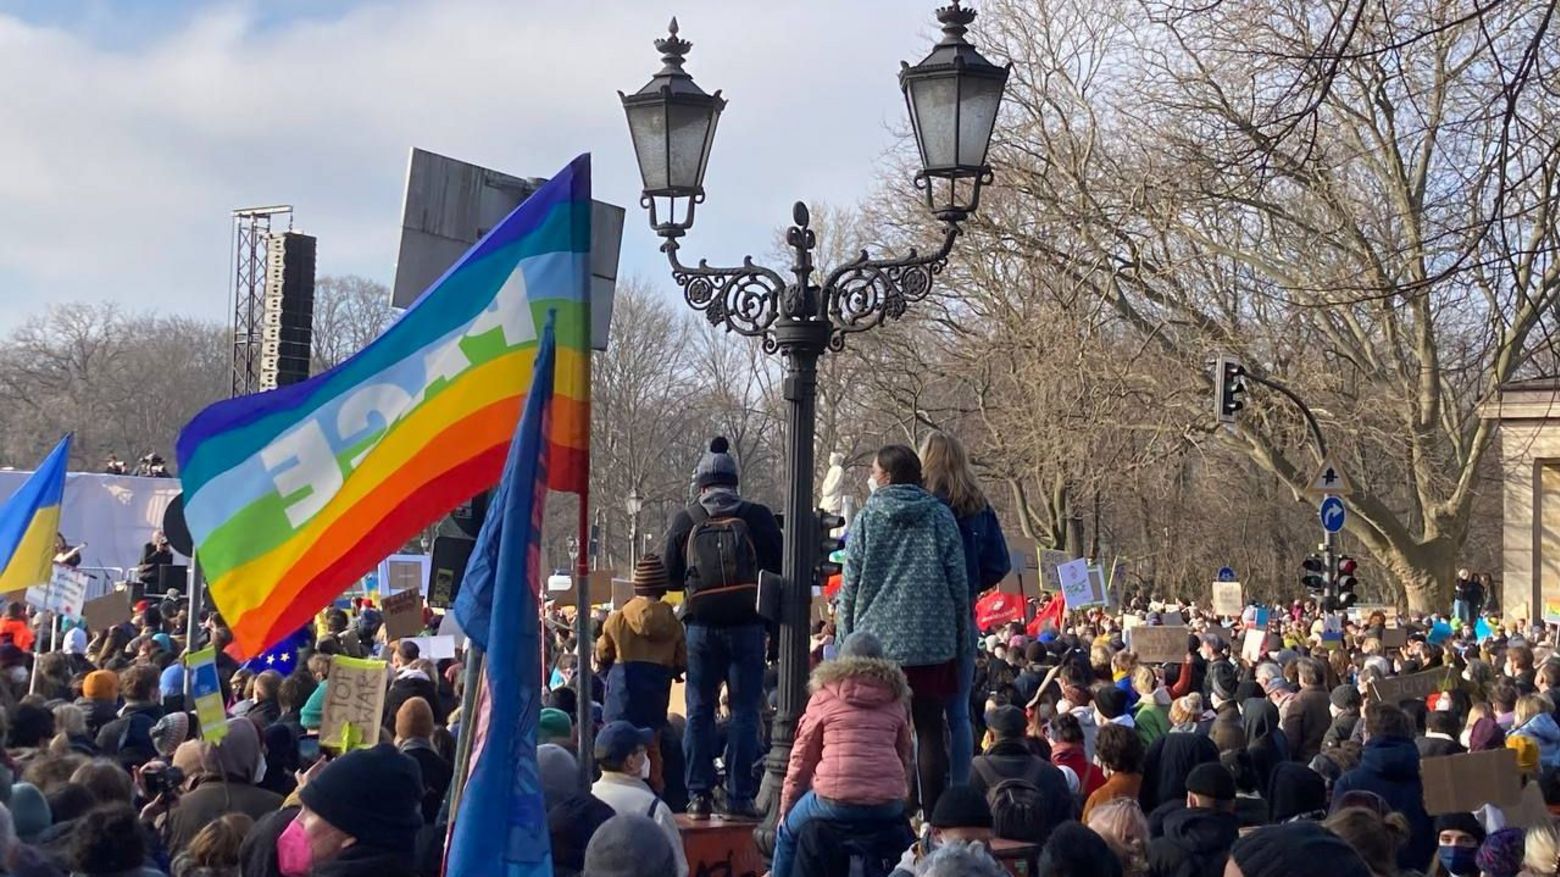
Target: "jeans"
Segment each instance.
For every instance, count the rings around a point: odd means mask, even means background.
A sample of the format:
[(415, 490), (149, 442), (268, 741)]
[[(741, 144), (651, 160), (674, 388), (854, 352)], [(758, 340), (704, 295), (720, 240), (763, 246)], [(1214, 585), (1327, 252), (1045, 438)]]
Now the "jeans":
[(794, 803), (777, 833), (770, 877), (790, 877), (797, 837), (810, 820), (829, 820), (855, 824), (896, 820), (902, 819), (904, 803), (900, 800), (876, 805), (854, 804), (827, 800), (819, 797), (810, 790)]
[(686, 693), (687, 725), (684, 740), (688, 794), (710, 794), (715, 782), (716, 733), (715, 715), (722, 683), (726, 686), (731, 718), (728, 725), (724, 759), (727, 776), (728, 803), (753, 801), (757, 792), (754, 771), (760, 748), (760, 709), (763, 697), (765, 630), (761, 624), (718, 627), (690, 621), (686, 631), (688, 662)]
[(974, 670), (974, 654), (960, 655), (958, 665), (959, 691), (947, 708), (947, 721), (949, 725), (950, 747), (949, 769), (951, 786), (963, 785), (969, 782), (974, 751), (974, 736), (970, 708)]

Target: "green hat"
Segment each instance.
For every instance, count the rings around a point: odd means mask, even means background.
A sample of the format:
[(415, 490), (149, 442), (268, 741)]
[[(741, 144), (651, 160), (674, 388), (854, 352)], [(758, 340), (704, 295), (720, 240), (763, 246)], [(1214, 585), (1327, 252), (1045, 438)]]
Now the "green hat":
[(572, 721), (568, 714), (558, 708), (544, 708), (540, 712), (538, 743), (546, 743), (558, 740), (568, 740), (571, 736), (573, 725)]

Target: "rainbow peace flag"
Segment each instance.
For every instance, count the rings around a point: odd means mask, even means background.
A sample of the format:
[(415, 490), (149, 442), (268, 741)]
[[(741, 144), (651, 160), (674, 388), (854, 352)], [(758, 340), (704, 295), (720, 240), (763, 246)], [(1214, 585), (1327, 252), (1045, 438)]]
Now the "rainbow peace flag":
[(0, 594), (18, 592), (50, 581), (55, 553), (55, 538), (59, 530), (61, 506), (72, 436), (66, 434), (24, 484), (0, 508), (0, 576)]
[(551, 488), (585, 494), (588, 479), (590, 355), (589, 270), (591, 200), (589, 155), (578, 157), (494, 228), (421, 296), (386, 332), (353, 357), (304, 383), (212, 404), (185, 426), (176, 442), (187, 520), (213, 600), (232, 630), (239, 652), (252, 657), (292, 632), (425, 526), (499, 479), (531, 380), (539, 328), (554, 311), (557, 357), (549, 440)]

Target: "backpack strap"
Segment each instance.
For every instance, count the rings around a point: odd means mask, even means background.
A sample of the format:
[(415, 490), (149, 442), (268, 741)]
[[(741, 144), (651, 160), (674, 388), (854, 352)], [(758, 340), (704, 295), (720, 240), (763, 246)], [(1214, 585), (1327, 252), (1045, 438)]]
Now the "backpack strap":
[(988, 794), (1003, 779), (995, 773), (994, 768), (986, 758), (982, 756), (973, 759), (971, 765), (975, 772), (980, 775)]
[(687, 510), (694, 528), (710, 520), (710, 513), (697, 501), (688, 506)]
[(661, 803), (660, 797), (654, 797), (650, 806), (645, 814), (647, 818), (654, 820), (659, 807)]

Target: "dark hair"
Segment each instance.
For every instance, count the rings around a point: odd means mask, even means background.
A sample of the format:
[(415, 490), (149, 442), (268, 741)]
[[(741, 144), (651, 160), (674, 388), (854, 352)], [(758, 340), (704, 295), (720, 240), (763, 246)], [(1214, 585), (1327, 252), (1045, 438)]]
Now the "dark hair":
[(10, 712), (11, 721), (6, 745), (11, 748), (33, 748), (41, 746), (54, 735), (54, 717), (52, 711), (40, 705), (22, 702), (16, 705)]
[(1534, 662), (1534, 656), (1532, 650), (1525, 646), (1514, 646), (1507, 649), (1507, 658), (1521, 671), (1532, 669)]
[(403, 661), (416, 661), (420, 656), (420, 650), (418, 644), (408, 639), (403, 639), (397, 644), (396, 653)]
[(1438, 733), (1450, 735), (1455, 737), (1460, 731), (1460, 724), (1456, 714), (1449, 710), (1438, 710), (1427, 713), (1426, 724), (1428, 730)]
[(79, 783), (69, 782), (61, 785), (45, 797), (50, 809), (52, 820), (56, 825), (65, 823), (78, 818), (100, 804), (89, 789)]
[(150, 702), (158, 699), (159, 689), (159, 674), (157, 670), (147, 665), (134, 665), (120, 674), (120, 685), (124, 699), (128, 701)]
[(282, 710), (287, 711), (301, 709), (316, 689), (318, 685), (308, 673), (304, 672), (295, 674), (288, 677), (281, 683), (277, 699)]
[(895, 444), (885, 446), (879, 449), (875, 457), (877, 465), (887, 477), (889, 484), (911, 484), (919, 486), (923, 483), (921, 462), (915, 451), (907, 446)]
[(72, 870), (86, 874), (109, 874), (139, 868), (146, 858), (146, 843), (137, 814), (128, 804), (115, 804), (94, 809), (80, 818), (71, 834), (69, 860)]
[(1498, 683), (1490, 690), (1489, 695), (1492, 706), (1499, 712), (1511, 712), (1515, 707), (1518, 697), (1518, 693), (1514, 686), (1507, 682), (1503, 681)]
[(1412, 723), (1407, 714), (1396, 706), (1386, 703), (1376, 702), (1367, 706), (1365, 711), (1366, 731), (1371, 738), (1392, 737), (1411, 739), (1415, 736)]
[(1117, 724), (1108, 724), (1098, 729), (1095, 746), (1096, 756), (1104, 766), (1116, 772), (1133, 774), (1142, 772), (1145, 750), (1141, 739), (1136, 731)]
[(115, 762), (104, 759), (96, 759), (76, 769), (71, 778), (71, 783), (81, 785), (90, 793), (97, 804), (124, 803), (129, 805), (132, 801), (132, 784), (129, 774)]
[(1083, 730), (1078, 718), (1070, 713), (1062, 713), (1053, 717), (1050, 721), (1050, 733), (1055, 742), (1066, 743), (1083, 743), (1085, 739)]

